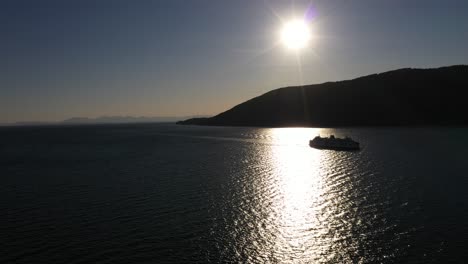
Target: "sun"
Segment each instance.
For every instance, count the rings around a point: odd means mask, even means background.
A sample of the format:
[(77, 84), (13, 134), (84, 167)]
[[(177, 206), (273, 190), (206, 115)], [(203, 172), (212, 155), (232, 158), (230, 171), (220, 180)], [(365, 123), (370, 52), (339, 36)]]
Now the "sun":
[(297, 19), (293, 19), (295, 20), (291, 20), (284, 24), (281, 30), (281, 40), (284, 45), (288, 48), (292, 50), (298, 50), (302, 49), (306, 47), (311, 38), (310, 30), (308, 25), (305, 21)]

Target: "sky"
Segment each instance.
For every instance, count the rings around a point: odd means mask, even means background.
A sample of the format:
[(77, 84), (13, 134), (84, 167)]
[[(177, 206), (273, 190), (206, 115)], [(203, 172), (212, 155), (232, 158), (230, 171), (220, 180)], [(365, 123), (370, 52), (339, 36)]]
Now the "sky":
[[(251, 98), (280, 87), (343, 80), (400, 68), (428, 68), (468, 63), (468, 0), (411, 0), (311, 0), (305, 1), (277, 0), (240, 0), (236, 1), (194, 0), (149, 1), (91, 0), (50, 1), (2, 0), (0, 6), (0, 123), (28, 121), (55, 121), (73, 117), (93, 117), (113, 115), (146, 116), (170, 116), (215, 115)], [(283, 24), (293, 18), (306, 19), (313, 36), (307, 47), (299, 51), (293, 51), (280, 44), (280, 29)]]

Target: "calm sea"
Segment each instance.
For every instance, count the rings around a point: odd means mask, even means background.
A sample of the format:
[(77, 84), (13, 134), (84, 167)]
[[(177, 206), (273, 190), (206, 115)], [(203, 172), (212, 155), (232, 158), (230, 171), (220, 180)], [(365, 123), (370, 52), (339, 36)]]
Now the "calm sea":
[[(103, 125), (0, 128), (0, 263), (300, 263), (462, 263), (468, 261), (468, 128), (349, 128), (345, 129), (196, 127), (155, 124), (133, 125)], [(308, 140), (319, 134), (324, 135), (349, 136), (360, 142), (363, 148), (360, 152), (336, 152), (309, 148)]]

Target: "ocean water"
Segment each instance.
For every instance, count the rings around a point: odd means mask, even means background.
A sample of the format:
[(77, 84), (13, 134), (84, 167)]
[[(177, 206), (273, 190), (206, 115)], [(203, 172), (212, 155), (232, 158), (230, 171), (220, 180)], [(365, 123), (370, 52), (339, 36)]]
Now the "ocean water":
[[(348, 128), (344, 129), (195, 127), (157, 124), (103, 125), (0, 128), (0, 263), (466, 263), (468, 256), (468, 128)], [(308, 146), (308, 140), (319, 134), (324, 135), (350, 136), (361, 143), (361, 152), (339, 152), (313, 149)]]

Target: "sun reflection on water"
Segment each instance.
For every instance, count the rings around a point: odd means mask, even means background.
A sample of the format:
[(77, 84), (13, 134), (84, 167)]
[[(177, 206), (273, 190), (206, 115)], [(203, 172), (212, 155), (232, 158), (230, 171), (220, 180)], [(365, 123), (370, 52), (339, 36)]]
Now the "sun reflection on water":
[(311, 129), (306, 129), (295, 128), (293, 129), (276, 129), (271, 131), (279, 145), (271, 145), (272, 165), (275, 171), (277, 188), (279, 188), (279, 193), (272, 205), (274, 209), (277, 217), (277, 227), (282, 239), (276, 244), (279, 250), (289, 254), (307, 254), (308, 247), (307, 245), (310, 238), (307, 234), (317, 225), (317, 213), (314, 207), (323, 196), (323, 184), (321, 174), (321, 164), (326, 154), (323, 152), (316, 151), (308, 147), (308, 140), (311, 136)]
[(326, 261), (334, 243), (333, 236), (333, 225), (328, 219), (330, 215), (330, 206), (335, 198), (326, 185), (327, 176), (330, 172), (330, 165), (335, 157), (331, 152), (313, 149), (308, 146), (308, 140), (320, 133), (327, 132), (326, 130), (306, 128), (281, 128), (268, 130), (273, 141), (268, 150), (271, 172), (271, 176), (268, 181), (263, 181), (261, 188), (266, 192), (270, 192), (270, 195), (263, 195), (261, 204), (267, 215), (266, 225), (262, 232), (268, 232), (262, 236), (266, 239), (273, 239), (267, 242), (270, 246), (261, 247), (263, 257), (269, 255), (268, 260), (275, 262), (300, 262), (305, 263)]
[[(361, 235), (352, 234), (361, 223), (358, 214), (355, 197), (363, 192), (354, 192), (353, 186), (358, 179), (352, 176), (356, 172), (353, 168), (357, 156), (353, 154), (309, 148), (308, 141), (319, 134), (325, 135), (332, 134), (339, 131), (330, 129), (298, 128), (257, 129), (251, 136), (260, 140), (255, 144), (245, 145), (242, 158), (243, 162), (233, 165), (234, 174), (232, 187), (237, 190), (226, 194), (230, 195), (226, 200), (232, 209), (225, 212), (233, 212), (232, 221), (227, 223), (226, 227), (229, 232), (230, 241), (235, 241), (234, 255), (238, 262), (261, 263), (336, 263), (361, 261), (361, 255), (356, 249), (361, 242), (355, 239)], [(224, 241), (219, 246), (226, 245)]]

